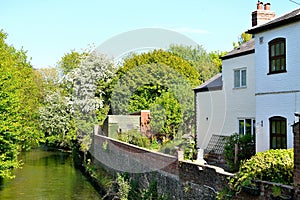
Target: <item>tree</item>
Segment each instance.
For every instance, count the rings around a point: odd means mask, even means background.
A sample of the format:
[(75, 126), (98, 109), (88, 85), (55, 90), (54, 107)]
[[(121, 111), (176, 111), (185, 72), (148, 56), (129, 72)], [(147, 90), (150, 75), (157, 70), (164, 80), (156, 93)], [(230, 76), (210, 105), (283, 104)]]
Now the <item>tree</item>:
[(228, 53), (229, 52), (213, 51), (209, 53), (209, 55), (217, 68), (220, 73), (222, 70), (222, 59), (220, 59)]
[(198, 72), (200, 76), (199, 75), (199, 79), (202, 83), (209, 79), (220, 71), (220, 60), (216, 59), (220, 57), (214, 56), (216, 54), (208, 54), (203, 47), (199, 45), (195, 47), (191, 46), (175, 45), (171, 45), (168, 51), (184, 59), (190, 63)]
[(71, 106), (69, 98), (63, 95), (63, 93), (58, 88), (54, 91), (50, 91), (48, 92), (44, 101), (44, 105), (40, 109), (40, 127), (44, 134), (45, 134), (46, 144), (52, 146), (56, 147), (71, 148), (77, 136), (75, 127), (73, 119), (73, 115)]
[(252, 39), (252, 35), (250, 34), (248, 34), (244, 32), (239, 36), (237, 44), (236, 42), (233, 42), (233, 45), (234, 49), (238, 48), (238, 47), (244, 43), (245, 43)]
[(36, 83), (34, 73), (31, 65), (27, 59), (26, 52), (22, 50), (17, 50), (12, 46), (7, 45), (5, 42), (7, 35), (2, 31), (0, 31), (0, 114), (0, 178), (13, 178), (12, 169), (19, 167), (20, 164), (17, 158), (18, 152), (23, 149), (28, 149), (34, 145), (38, 144), (42, 137), (41, 133), (39, 132), (37, 123), (38, 117), (39, 97), (39, 89)]
[(172, 68), (189, 81), (192, 86), (196, 86), (201, 83), (200, 80), (200, 75), (196, 68), (189, 62), (186, 59), (181, 57), (177, 55), (172, 52), (168, 52), (161, 49), (157, 50), (155, 50), (148, 53), (136, 54), (135, 54), (131, 57), (126, 58), (122, 67), (117, 71), (118, 78), (122, 77), (122, 76), (135, 67), (153, 63), (164, 64)]
[[(163, 122), (163, 127), (156, 129), (162, 135), (171, 139), (175, 137), (180, 126), (184, 129), (180, 131), (192, 131), (185, 128), (189, 127), (190, 128), (193, 123), (193, 102), (193, 90), (189, 80), (172, 67), (161, 63), (153, 63), (134, 67), (121, 77), (117, 82), (113, 91), (111, 99), (111, 106), (113, 114), (127, 114), (134, 111), (138, 108), (144, 110), (146, 109), (155, 110), (155, 113), (160, 113), (157, 109), (159, 105), (161, 109), (165, 111), (166, 117), (166, 121)], [(152, 121), (160, 121), (153, 118), (152, 116)], [(161, 117), (159, 114), (155, 116)], [(181, 118), (179, 121), (178, 117)]]
[(89, 52), (88, 51), (78, 52), (74, 50), (71, 50), (71, 52), (65, 54), (62, 58), (58, 63), (59, 69), (61, 69), (63, 74), (65, 75), (72, 71), (73, 69), (78, 68), (80, 64), (89, 54)]

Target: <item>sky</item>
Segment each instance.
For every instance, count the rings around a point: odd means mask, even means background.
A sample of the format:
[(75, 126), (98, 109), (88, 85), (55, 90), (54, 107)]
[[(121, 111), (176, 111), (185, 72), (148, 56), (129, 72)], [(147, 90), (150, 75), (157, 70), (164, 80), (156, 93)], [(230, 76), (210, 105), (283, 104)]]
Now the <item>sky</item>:
[[(96, 47), (104, 43), (115, 36), (130, 31), (147, 28), (157, 28), (175, 31), (191, 39), (208, 51), (230, 51), (233, 47), (232, 43), (237, 40), (240, 34), (251, 27), (251, 14), (256, 8), (257, 0), (230, 0), (226, 1), (216, 0), (188, 0), (184, 1), (174, 0), (126, 0), (50, 0), (0, 0), (0, 28), (8, 34), (7, 43), (18, 49), (22, 48), (27, 51), (27, 55), (31, 58), (31, 63), (35, 68), (48, 67), (55, 67), (63, 55), (73, 50), (80, 51), (87, 48), (91, 45)], [(271, 2), (271, 11), (275, 11), (277, 17), (300, 7), (297, 4), (289, 0), (270, 0), (263, 3)], [(295, 2), (300, 2), (300, 0), (295, 0)]]

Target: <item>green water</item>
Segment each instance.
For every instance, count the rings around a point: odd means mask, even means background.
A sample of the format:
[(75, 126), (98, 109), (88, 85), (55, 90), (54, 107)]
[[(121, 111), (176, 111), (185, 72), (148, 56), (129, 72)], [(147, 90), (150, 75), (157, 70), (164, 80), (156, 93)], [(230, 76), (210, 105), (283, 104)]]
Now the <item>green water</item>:
[(21, 155), (21, 158), (24, 163), (23, 168), (15, 171), (16, 178), (10, 181), (5, 181), (1, 184), (0, 193), (0, 199), (7, 200), (74, 200), (88, 200), (101, 199), (100, 195), (96, 191), (79, 170), (75, 168), (73, 162), (71, 154), (62, 152), (56, 152), (44, 151), (40, 149), (36, 149)]

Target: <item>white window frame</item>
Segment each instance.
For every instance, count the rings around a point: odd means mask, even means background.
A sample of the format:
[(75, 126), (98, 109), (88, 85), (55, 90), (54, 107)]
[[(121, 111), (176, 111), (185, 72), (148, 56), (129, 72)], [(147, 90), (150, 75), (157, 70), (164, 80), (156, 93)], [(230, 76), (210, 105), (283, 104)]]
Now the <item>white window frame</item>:
[[(246, 120), (251, 120), (251, 135), (255, 135), (256, 124), (254, 123), (256, 123), (255, 118), (238, 118), (238, 133), (242, 135), (245, 135), (246, 133)], [(240, 121), (243, 121), (244, 123), (243, 132), (240, 132)]]
[[(241, 68), (239, 69), (234, 69), (233, 72), (233, 84), (234, 88), (246, 88), (247, 86), (247, 69), (245, 68)], [(236, 74), (237, 71), (239, 74), (239, 80), (236, 80), (236, 78), (235, 74)], [(243, 72), (245, 72), (245, 83), (243, 83)], [(237, 81), (238, 85), (236, 85), (236, 81)]]

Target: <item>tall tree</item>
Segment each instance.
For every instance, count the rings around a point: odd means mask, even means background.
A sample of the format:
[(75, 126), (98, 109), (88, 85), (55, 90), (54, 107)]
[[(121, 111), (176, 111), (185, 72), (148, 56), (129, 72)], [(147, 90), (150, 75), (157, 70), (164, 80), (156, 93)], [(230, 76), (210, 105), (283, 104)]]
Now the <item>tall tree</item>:
[[(160, 113), (158, 109), (160, 107), (166, 114), (166, 120), (161, 128), (157, 128), (157, 125), (152, 124), (159, 133), (168, 137), (173, 138), (179, 129), (179, 127), (189, 127), (193, 122), (193, 95), (192, 88), (199, 84), (200, 84), (200, 75), (192, 64), (180, 57), (172, 53), (161, 50), (155, 50), (151, 52), (140, 54), (135, 54), (125, 60), (123, 66), (120, 67), (117, 74), (111, 100), (113, 114), (127, 114), (135, 111), (147, 109), (155, 110), (155, 113)], [(162, 123), (158, 120), (152, 119), (153, 122)], [(167, 102), (171, 103), (169, 106)]]
[(39, 89), (36, 83), (34, 73), (31, 65), (27, 59), (26, 52), (22, 50), (17, 50), (12, 46), (7, 45), (5, 41), (7, 35), (2, 31), (0, 31), (0, 114), (0, 178), (12, 178), (13, 175), (11, 170), (19, 166), (19, 162), (17, 158), (18, 152), (23, 149), (28, 149), (32, 146), (38, 144), (42, 136), (38, 130), (37, 119), (38, 121), (39, 93)]

